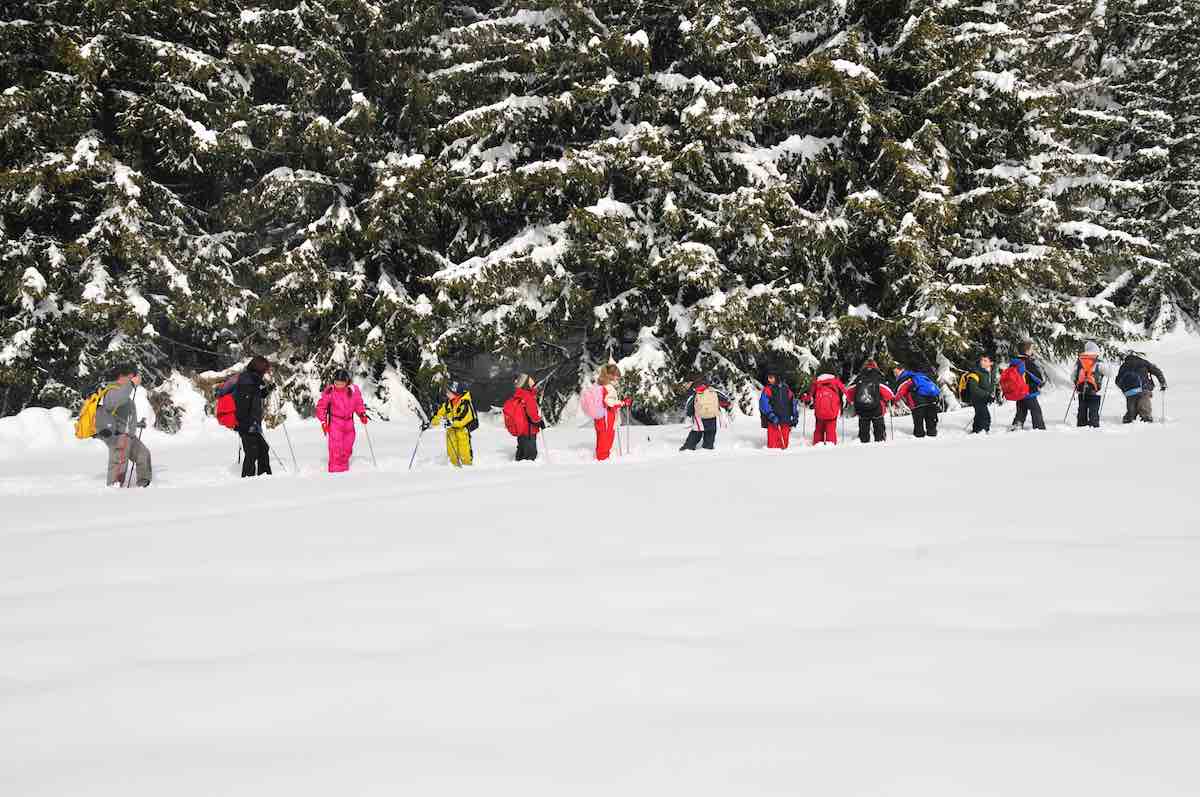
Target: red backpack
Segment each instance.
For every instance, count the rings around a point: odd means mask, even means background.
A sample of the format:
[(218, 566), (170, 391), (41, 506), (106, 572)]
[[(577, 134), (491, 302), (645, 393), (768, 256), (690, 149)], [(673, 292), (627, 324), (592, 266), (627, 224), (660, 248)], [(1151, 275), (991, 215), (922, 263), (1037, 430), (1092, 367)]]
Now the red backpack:
[(515, 437), (528, 435), (529, 429), (529, 423), (524, 404), (514, 395), (502, 404), (502, 410), (505, 426), (508, 432)]
[(1002, 394), (1007, 401), (1021, 401), (1028, 395), (1029, 391), (1028, 385), (1023, 374), (1017, 364), (1013, 363), (1001, 372), (999, 381)]
[(832, 380), (817, 381), (814, 386), (814, 396), (813, 401), (814, 413), (817, 418), (823, 420), (828, 420), (836, 418), (841, 414), (841, 403), (840, 394)]
[(235, 390), (239, 376), (235, 374), (227, 379), (213, 391), (216, 398), (215, 415), (220, 425), (230, 429), (237, 429), (236, 405), (234, 397)]

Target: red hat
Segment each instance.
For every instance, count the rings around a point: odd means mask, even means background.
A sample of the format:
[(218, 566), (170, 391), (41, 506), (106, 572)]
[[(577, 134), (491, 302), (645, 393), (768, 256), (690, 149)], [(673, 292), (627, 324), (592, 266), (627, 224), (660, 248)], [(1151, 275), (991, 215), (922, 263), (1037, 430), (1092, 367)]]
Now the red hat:
[(872, 359), (865, 362), (864, 368), (869, 369), (873, 369), (878, 370), (878, 366), (875, 360)]

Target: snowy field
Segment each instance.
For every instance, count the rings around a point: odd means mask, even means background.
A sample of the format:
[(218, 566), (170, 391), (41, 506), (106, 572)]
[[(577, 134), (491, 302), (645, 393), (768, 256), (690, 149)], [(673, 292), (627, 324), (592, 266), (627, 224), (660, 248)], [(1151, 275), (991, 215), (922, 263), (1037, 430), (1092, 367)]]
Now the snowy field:
[[(889, 444), (767, 452), (756, 419), (741, 418), (719, 435), (716, 453), (677, 454), (683, 427), (637, 427), (630, 456), (590, 463), (591, 432), (571, 422), (549, 430), (549, 455), (536, 463), (511, 463), (511, 438), (494, 425), (477, 434), (478, 467), (461, 473), (443, 465), (441, 433), (427, 433), (413, 473), (406, 470), (415, 432), (408, 424), (372, 424), (377, 470), (361, 433), (353, 473), (328, 476), (316, 422), (290, 428), (302, 472), (243, 482), (235, 476), (235, 437), (212, 426), (172, 438), (148, 433), (158, 473), (146, 491), (102, 489), (103, 446), (70, 440), (65, 413), (30, 413), (0, 423), (0, 796), (423, 795), (1089, 795), (1200, 795), (1200, 532), (1198, 528), (1200, 342), (1178, 337), (1151, 351), (1170, 379), (1166, 424), (1120, 426), (1123, 401), (1111, 392), (1100, 432), (1062, 425), (1067, 391), (1047, 396), (1048, 433), (1006, 433), (1013, 406), (999, 407), (991, 437), (966, 437), (969, 411), (944, 415), (939, 439), (918, 442), (902, 417)], [(292, 469), (283, 436), (269, 437)]]

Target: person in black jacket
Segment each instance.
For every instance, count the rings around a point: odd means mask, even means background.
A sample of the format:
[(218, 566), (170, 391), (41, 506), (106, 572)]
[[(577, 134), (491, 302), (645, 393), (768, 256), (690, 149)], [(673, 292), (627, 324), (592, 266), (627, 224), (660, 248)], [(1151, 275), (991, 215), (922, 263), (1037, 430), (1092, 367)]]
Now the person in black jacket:
[(1127, 401), (1127, 410), (1123, 418), (1123, 423), (1131, 423), (1140, 416), (1143, 422), (1153, 422), (1153, 400), (1154, 382), (1152, 376), (1157, 379), (1161, 390), (1166, 391), (1167, 385), (1163, 372), (1155, 365), (1134, 352), (1130, 352), (1121, 365), (1116, 378), (1117, 386), (1122, 389)]
[(237, 424), (237, 431), (240, 436), (245, 456), (241, 476), (272, 475), (269, 457), (269, 446), (262, 433), (265, 400), (275, 386), (265, 381), (271, 370), (271, 363), (263, 356), (255, 356), (239, 377), (234, 390)]

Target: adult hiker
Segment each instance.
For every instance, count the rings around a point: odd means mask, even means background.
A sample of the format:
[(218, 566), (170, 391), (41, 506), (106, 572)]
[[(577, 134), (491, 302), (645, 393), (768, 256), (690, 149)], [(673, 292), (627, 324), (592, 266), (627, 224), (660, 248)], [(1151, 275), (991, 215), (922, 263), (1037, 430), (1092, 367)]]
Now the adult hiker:
[(847, 400), (853, 405), (858, 419), (858, 436), (861, 443), (870, 443), (872, 431), (876, 442), (885, 441), (886, 435), (885, 412), (888, 404), (896, 400), (895, 393), (885, 381), (875, 360), (868, 360), (861, 371), (846, 389)]
[(897, 365), (893, 370), (897, 386), (894, 392), (896, 398), (905, 402), (911, 412), (913, 420), (913, 434), (915, 438), (937, 437), (939, 407), (941, 396), (941, 390), (931, 377), (919, 370), (907, 369)]
[(135, 365), (119, 365), (115, 370), (115, 382), (104, 394), (96, 408), (96, 434), (106, 445), (108, 462), (106, 482), (110, 486), (115, 484), (124, 485), (128, 464), (132, 460), (137, 487), (148, 487), (152, 480), (151, 453), (137, 435), (138, 430), (145, 427), (144, 421), (139, 421), (135, 401), (137, 387), (141, 385), (141, 377)]
[(276, 385), (267, 381), (273, 366), (264, 356), (254, 356), (239, 376), (234, 389), (237, 425), (236, 429), (241, 439), (244, 456), (241, 477), (248, 477), (272, 474), (269, 454), (270, 448), (264, 436), (262, 427), (265, 409), (265, 401)]
[(814, 410), (814, 428), (813, 445), (824, 444), (836, 445), (838, 440), (837, 433), (837, 421), (844, 405), (846, 387), (840, 378), (827, 371), (819, 374), (813, 381), (808, 392), (800, 399)]
[(767, 449), (788, 449), (790, 442), (790, 433), (799, 421), (799, 404), (792, 389), (784, 382), (777, 371), (768, 371), (765, 384), (759, 398), (759, 407), (760, 423), (767, 431)]
[(1154, 378), (1158, 379), (1159, 389), (1166, 391), (1167, 383), (1161, 370), (1136, 352), (1130, 352), (1122, 363), (1115, 378), (1117, 387), (1125, 394), (1127, 408), (1122, 420), (1127, 424), (1140, 417), (1143, 422), (1153, 422), (1153, 404)]
[(1026, 340), (1019, 345), (1017, 355), (1011, 359), (1010, 364), (1000, 375), (1000, 388), (1005, 398), (1015, 402), (1016, 409), (1010, 429), (1015, 430), (1023, 428), (1027, 417), (1031, 419), (1033, 430), (1046, 430), (1043, 413), (1039, 400), (1040, 390), (1045, 382), (1045, 377), (1039, 364), (1035, 361), (1032, 341)]
[(993, 359), (985, 353), (979, 359), (974, 367), (963, 376), (961, 399), (974, 408), (974, 415), (970, 434), (990, 433), (991, 419), (989, 405), (995, 398), (996, 384), (993, 374)]
[(537, 435), (546, 425), (538, 404), (536, 382), (527, 374), (523, 373), (518, 375), (514, 383), (514, 393), (502, 406), (506, 429), (517, 438), (516, 461), (535, 461), (538, 455)]
[(451, 381), (445, 390), (446, 400), (438, 409), (430, 421), (431, 426), (441, 422), (445, 429), (447, 454), (449, 463), (456, 467), (473, 464), (473, 453), (471, 433), (478, 428), (478, 420), (468, 388), (463, 382)]
[(328, 473), (348, 472), (356, 436), (353, 416), (357, 415), (361, 423), (365, 425), (369, 422), (360, 388), (351, 382), (349, 371), (340, 368), (333, 375), (333, 383), (322, 392), (316, 406), (316, 416), (327, 439), (328, 449)]
[(1077, 418), (1077, 427), (1091, 426), (1097, 429), (1100, 425), (1100, 414), (1103, 384), (1108, 375), (1108, 370), (1101, 360), (1099, 345), (1092, 340), (1085, 343), (1083, 352), (1079, 354), (1073, 372), (1073, 380), (1078, 401)]
[(691, 420), (691, 428), (679, 451), (695, 451), (698, 444), (708, 451), (714, 449), (720, 411), (732, 406), (731, 398), (710, 384), (708, 379), (697, 374), (691, 378), (687, 397), (684, 403), (684, 417)]
[(592, 416), (596, 435), (596, 459), (600, 461), (608, 460), (620, 422), (620, 408), (632, 406), (631, 399), (621, 399), (617, 390), (621, 374), (617, 365), (610, 363), (601, 367), (597, 375), (597, 383), (600, 388), (600, 406), (603, 410), (603, 415), (599, 417)]

